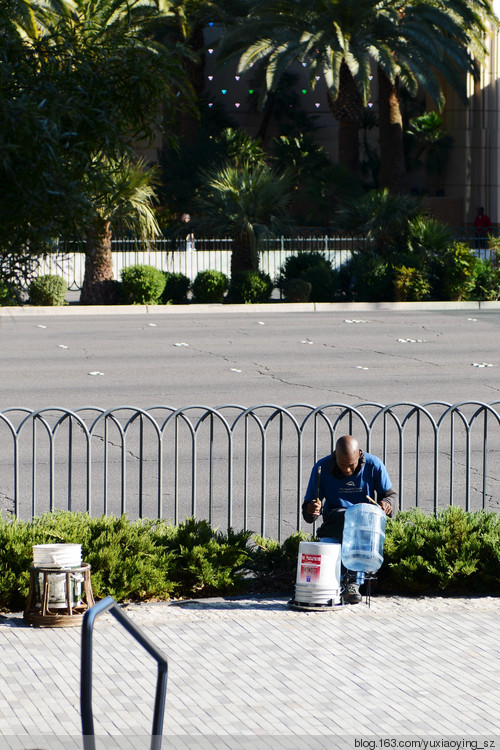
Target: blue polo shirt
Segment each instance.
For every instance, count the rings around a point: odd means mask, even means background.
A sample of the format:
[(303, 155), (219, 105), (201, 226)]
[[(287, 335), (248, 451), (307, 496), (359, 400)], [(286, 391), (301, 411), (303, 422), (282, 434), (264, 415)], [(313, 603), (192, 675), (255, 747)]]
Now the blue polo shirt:
[(366, 495), (376, 499), (374, 492), (379, 496), (391, 488), (391, 482), (384, 464), (378, 457), (365, 452), (364, 457), (365, 461), (359, 472), (352, 476), (344, 476), (338, 480), (331, 473), (329, 467), (331, 456), (320, 459), (313, 467), (305, 496), (305, 501), (309, 502), (316, 499), (317, 468), (321, 466), (321, 473), (319, 489), (319, 499), (325, 499), (323, 507), (323, 516), (331, 509), (341, 507), (346, 508), (352, 505), (368, 501)]

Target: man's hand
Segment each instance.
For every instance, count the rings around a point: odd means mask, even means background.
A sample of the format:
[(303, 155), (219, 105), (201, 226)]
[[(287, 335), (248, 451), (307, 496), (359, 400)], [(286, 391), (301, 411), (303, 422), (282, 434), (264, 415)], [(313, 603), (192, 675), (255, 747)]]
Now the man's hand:
[(391, 504), (388, 501), (384, 500), (380, 500), (378, 503), (387, 516), (391, 514), (392, 508)]
[(317, 517), (320, 515), (321, 507), (321, 502), (318, 498), (317, 500), (308, 502), (307, 511), (310, 515)]

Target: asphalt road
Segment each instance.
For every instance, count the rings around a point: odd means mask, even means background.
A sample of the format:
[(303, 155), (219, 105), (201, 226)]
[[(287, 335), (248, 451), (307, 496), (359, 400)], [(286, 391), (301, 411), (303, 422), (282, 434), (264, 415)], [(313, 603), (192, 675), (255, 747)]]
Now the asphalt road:
[(500, 399), (500, 311), (373, 311), (356, 313), (336, 311), (310, 313), (284, 312), (196, 314), (156, 314), (0, 316), (0, 409), (19, 405), (33, 409), (56, 405), (71, 409), (87, 405), (109, 408), (125, 404), (144, 408), (156, 405), (183, 406), (194, 404), (213, 406), (232, 403), (247, 406), (263, 403), (282, 405), (301, 403), (316, 405), (337, 402), (352, 404), (373, 400), (379, 403), (478, 400), (490, 403)]
[[(500, 402), (500, 352), (498, 331), (500, 310), (462, 310), (346, 311), (334, 308), (324, 312), (286, 312), (281, 305), (275, 310), (196, 312), (192, 311), (154, 313), (95, 311), (14, 315), (0, 314), (0, 411), (14, 407), (34, 409), (57, 407), (72, 409), (92, 406), (97, 408), (166, 406), (170, 407), (274, 404), (278, 406), (376, 403), (380, 404), (473, 401)], [(48, 475), (50, 461), (41, 431), (38, 436), (36, 510), (32, 502), (32, 461), (28, 428), (19, 443), (19, 503), (23, 516), (49, 508)], [(198, 513), (206, 513), (207, 486), (213, 481), (214, 519), (224, 526), (227, 513), (226, 486), (227, 450), (223, 431), (215, 443), (214, 478), (206, 476), (208, 447), (198, 443)], [(142, 512), (138, 504), (138, 432), (127, 441), (127, 513), (155, 516), (157, 511), (154, 457), (145, 463)], [(297, 513), (296, 453), (292, 430), (285, 443), (286, 462), (283, 473), (283, 531), (290, 534), (295, 528)], [(2, 425), (0, 451), (0, 508), (14, 511), (13, 442), (7, 425)], [(433, 438), (428, 426), (421, 447), (419, 506), (431, 510), (434, 500), (432, 466)], [(118, 434), (109, 436), (108, 512), (121, 513), (121, 454), (117, 452)], [(190, 438), (184, 433), (180, 461), (178, 518), (193, 514), (191, 490)], [(78, 444), (75, 432), (72, 463), (73, 510), (86, 508), (85, 446)], [(498, 508), (498, 431), (491, 427), (488, 437), (487, 503), (490, 508)], [(267, 462), (268, 506), (264, 514), (269, 524), (277, 524), (277, 449), (269, 437)], [(263, 516), (258, 463), (250, 465), (248, 527), (258, 530)], [(471, 496), (474, 509), (482, 503), (482, 435), (476, 427), (472, 453)], [(105, 512), (101, 474), (100, 437), (93, 441), (93, 512)], [(416, 500), (411, 436), (406, 437), (405, 507), (411, 507)], [(457, 502), (463, 503), (465, 458), (463, 439), (457, 435), (455, 455)], [(173, 467), (166, 459), (163, 514), (174, 518)], [(64, 469), (57, 469), (56, 507), (66, 507), (68, 479)], [(242, 467), (234, 469), (235, 512), (242, 513)], [(304, 482), (312, 460), (312, 442), (310, 433), (303, 445)], [(440, 503), (448, 502), (447, 470), (440, 472)], [(388, 467), (395, 483), (398, 476), (397, 453), (390, 447)], [(56, 460), (66, 465), (63, 432), (58, 433)], [(258, 462), (259, 436), (249, 439)], [(168, 453), (173, 445), (169, 432), (164, 448)], [(146, 444), (154, 451), (155, 439), (150, 434)], [(320, 448), (328, 444), (328, 435), (322, 434)], [(444, 432), (440, 451), (448, 450)], [(234, 516), (235, 525), (244, 523)]]

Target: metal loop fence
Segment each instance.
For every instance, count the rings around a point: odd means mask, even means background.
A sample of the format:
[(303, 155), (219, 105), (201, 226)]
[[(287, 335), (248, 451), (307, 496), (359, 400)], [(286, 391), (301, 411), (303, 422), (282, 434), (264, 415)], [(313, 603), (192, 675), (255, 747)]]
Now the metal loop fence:
[(450, 403), (435, 401), (419, 404), (399, 401), (386, 406), (372, 402), (356, 404), (330, 403), (315, 407), (304, 403), (281, 406), (265, 404), (248, 407), (229, 403), (215, 408), (195, 404), (180, 408), (161, 405), (143, 409), (125, 405), (106, 410), (90, 406), (71, 410), (59, 407), (31, 410), (17, 406), (0, 411), (0, 503), (2, 510), (24, 520), (48, 511), (69, 510), (97, 514), (127, 515), (133, 518), (161, 518), (177, 524), (191, 515), (218, 527), (249, 530), (281, 540), (302, 527), (301, 506), (313, 462), (333, 451), (337, 438), (345, 434), (355, 434), (363, 449), (383, 458), (398, 496), (399, 510), (418, 508), (432, 514), (447, 506), (458, 506), (468, 510), (500, 511), (500, 401), (489, 404), (477, 401)]

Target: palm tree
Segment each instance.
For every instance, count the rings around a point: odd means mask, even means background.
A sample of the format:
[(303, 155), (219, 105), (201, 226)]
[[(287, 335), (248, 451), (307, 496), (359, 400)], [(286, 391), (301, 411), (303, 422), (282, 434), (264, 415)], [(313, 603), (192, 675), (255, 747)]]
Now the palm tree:
[(204, 173), (199, 196), (197, 200), (197, 209), (206, 228), (218, 236), (228, 236), (232, 238), (231, 274), (233, 278), (239, 271), (258, 270), (259, 260), (258, 253), (261, 241), (282, 231), (287, 222), (287, 207), (291, 198), (289, 178), (287, 174), (278, 174), (265, 164), (259, 163), (252, 165), (247, 163), (240, 166), (229, 164)]
[(394, 33), (386, 39), (395, 63), (392, 72), (378, 64), (378, 88), (381, 168), (380, 183), (394, 192), (400, 192), (406, 188), (403, 143), (403, 128), (399, 89), (403, 87), (413, 96), (422, 88), (439, 110), (443, 107), (442, 79), (446, 80), (466, 103), (467, 74), (477, 78), (479, 74), (478, 62), (483, 61), (486, 54), (484, 39), (488, 24), (497, 24), (489, 0), (410, 0), (406, 2), (400, 0), (396, 8), (400, 23), (392, 29)]
[(7, 9), (10, 19), (20, 34), (24, 39), (33, 40), (40, 38), (40, 36), (47, 32), (51, 24), (57, 17), (67, 14), (72, 6), (72, 0), (6, 0)]
[(350, 0), (276, 0), (254, 3), (248, 16), (222, 39), (218, 55), (222, 65), (234, 56), (239, 56), (238, 72), (246, 72), (258, 62), (266, 63), (266, 91), (275, 91), (282, 74), (296, 61), (306, 64), (311, 86), (315, 87), (318, 77), (323, 77), (327, 86), (328, 104), (333, 115), (339, 122), (338, 162), (357, 173), (359, 162), (359, 146), (358, 131), (364, 108), (370, 97), (372, 72), (371, 61), (375, 55), (391, 76), (396, 71), (395, 63), (383, 38), (392, 34), (392, 26), (398, 23), (398, 13), (392, 9), (390, 0), (361, 0), (355, 4)]
[(338, 226), (344, 227), (365, 237), (371, 242), (366, 251), (386, 259), (396, 250), (400, 249), (404, 245), (410, 229), (411, 222), (419, 215), (421, 210), (418, 200), (406, 195), (390, 193), (386, 188), (380, 191), (371, 191), (339, 208), (336, 216)]
[[(124, 158), (117, 162), (111, 161), (96, 165), (96, 170), (101, 172), (101, 188), (99, 192), (92, 195), (93, 219), (86, 232), (85, 271), (80, 300), (85, 305), (110, 303), (113, 299), (113, 278), (111, 245), (113, 230), (131, 231), (134, 237), (149, 239), (160, 233), (153, 207), (155, 170), (145, 168), (144, 162), (131, 160)], [(90, 190), (94, 190), (96, 182), (95, 175), (91, 181)]]
[(489, 0), (389, 0), (361, 0), (355, 4), (350, 0), (277, 0), (270, 2), (258, 0), (244, 20), (222, 40), (219, 57), (223, 63), (235, 55), (239, 56), (239, 71), (243, 72), (262, 59), (267, 61), (266, 89), (273, 90), (283, 72), (296, 60), (306, 64), (313, 87), (319, 73), (326, 80), (330, 109), (339, 122), (339, 161), (357, 172), (359, 161), (358, 131), (363, 109), (370, 95), (374, 66), (378, 71), (382, 185), (397, 191), (404, 188), (403, 135), (399, 91), (400, 86), (406, 86), (413, 94), (420, 85), (438, 105), (444, 103), (438, 74), (443, 76), (458, 92), (463, 92), (466, 73), (478, 74), (475, 59), (485, 53), (483, 37), (487, 23), (495, 20)]

